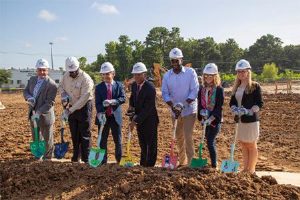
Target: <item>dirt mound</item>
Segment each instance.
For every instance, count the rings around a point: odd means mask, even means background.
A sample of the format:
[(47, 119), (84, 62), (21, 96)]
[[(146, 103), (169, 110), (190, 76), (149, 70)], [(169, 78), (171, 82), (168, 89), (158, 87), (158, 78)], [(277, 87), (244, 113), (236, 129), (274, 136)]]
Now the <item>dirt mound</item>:
[[(128, 169), (122, 168), (115, 165), (108, 165), (93, 169), (88, 166), (80, 164), (45, 162), (41, 163), (33, 160), (29, 148), (31, 136), (27, 119), (27, 106), (24, 101), (21, 94), (1, 94), (1, 101), (7, 109), (0, 111), (0, 191), (0, 199), (46, 199), (139, 199), (248, 199), (299, 199), (299, 188), (287, 186), (278, 185), (274, 179), (268, 176), (260, 178), (246, 174), (223, 174), (209, 169), (201, 170), (183, 169), (170, 172), (160, 168), (146, 168), (136, 167)], [(265, 104), (261, 112), (261, 132), (258, 144), (259, 151), (258, 170), (273, 171), (283, 171), (300, 172), (300, 150), (299, 146), (300, 140), (300, 94), (268, 94), (263, 96)], [(158, 155), (157, 164), (160, 164), (164, 155), (170, 151), (171, 132), (172, 126), (169, 112), (158, 91), (157, 104), (160, 121), (158, 129)], [(234, 124), (229, 107), (229, 93), (225, 97), (224, 112), (224, 122), (217, 138), (218, 162), (229, 158), (230, 146), (234, 132)], [(55, 132), (55, 142), (60, 142), (59, 125), (59, 116), (62, 111), (59, 97), (55, 105), (56, 121), (54, 126)], [(139, 162), (140, 150), (136, 133), (133, 132), (131, 152), (135, 162)], [(197, 151), (202, 132), (200, 125), (197, 121), (194, 131), (195, 149)], [(108, 142), (109, 161), (114, 161), (114, 147), (111, 135)], [(127, 116), (123, 116), (124, 123), (122, 131), (124, 141), (125, 141), (128, 122)], [(238, 144), (235, 153), (235, 158), (242, 166), (242, 156)], [(95, 146), (97, 129), (93, 124), (92, 131), (92, 141)], [(65, 141), (71, 141), (70, 133), (67, 129), (65, 136)], [(72, 151), (72, 144), (65, 158), (70, 159)], [(209, 158), (207, 147), (204, 147), (204, 157)], [(122, 109), (126, 110), (128, 106), (128, 101)], [(123, 150), (125, 150), (125, 142), (123, 142)]]
[(214, 170), (207, 168), (200, 170), (186, 168), (173, 171), (160, 168), (143, 168), (138, 166), (131, 168), (124, 168), (120, 167), (115, 164), (109, 164), (95, 169), (83, 164), (62, 163), (52, 162), (40, 162), (29, 160), (18, 160), (9, 162), (1, 163), (0, 174), (2, 178), (1, 183), (1, 192), (3, 199), (16, 199), (21, 196), (24, 199), (86, 199), (300, 199), (300, 188), (298, 187), (279, 185), (269, 177), (260, 178), (254, 175), (246, 174), (222, 174)]

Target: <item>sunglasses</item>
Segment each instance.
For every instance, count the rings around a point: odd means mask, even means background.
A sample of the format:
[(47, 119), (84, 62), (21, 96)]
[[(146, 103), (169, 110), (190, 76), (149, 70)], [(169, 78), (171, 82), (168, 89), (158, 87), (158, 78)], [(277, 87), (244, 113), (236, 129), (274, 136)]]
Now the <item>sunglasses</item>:
[(215, 75), (209, 74), (204, 74), (204, 76), (203, 74), (204, 78), (213, 77)]
[(112, 73), (103, 73), (100, 75), (104, 76), (108, 76)]
[(179, 60), (175, 59), (171, 59), (171, 63), (179, 63)]
[(237, 73), (244, 73), (248, 72), (248, 70), (238, 70)]

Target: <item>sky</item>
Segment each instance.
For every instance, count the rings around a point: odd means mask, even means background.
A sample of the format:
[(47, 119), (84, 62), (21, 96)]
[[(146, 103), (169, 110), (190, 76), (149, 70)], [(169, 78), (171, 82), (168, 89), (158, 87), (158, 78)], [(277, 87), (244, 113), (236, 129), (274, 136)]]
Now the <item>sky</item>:
[(196, 38), (213, 37), (217, 43), (224, 42), (229, 38), (234, 38), (242, 48), (247, 48), (263, 35), (271, 34), (282, 39), (284, 45), (295, 44), (300, 44), (300, 0), (184, 0), (96, 0), (0, 0), (0, 68), (33, 68), (38, 58), (45, 58), (51, 65), (50, 46), (49, 42), (53, 42), (52, 48), (54, 68), (64, 67), (64, 62), (67, 56), (84, 56), (88, 59), (88, 63), (95, 61), (98, 53), (105, 53), (105, 44), (111, 41), (117, 41), (120, 35), (128, 35), (130, 39), (144, 41), (151, 28), (161, 26), (168, 28), (179, 27), (182, 35), (185, 39)]

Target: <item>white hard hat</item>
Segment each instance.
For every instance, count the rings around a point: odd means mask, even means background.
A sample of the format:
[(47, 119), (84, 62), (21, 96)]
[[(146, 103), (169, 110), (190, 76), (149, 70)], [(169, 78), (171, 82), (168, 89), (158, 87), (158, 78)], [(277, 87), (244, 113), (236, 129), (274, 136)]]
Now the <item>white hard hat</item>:
[(181, 50), (178, 48), (174, 48), (170, 51), (169, 55), (170, 59), (178, 59), (183, 58), (183, 54)]
[(140, 62), (139, 62), (135, 64), (134, 63), (133, 69), (131, 73), (133, 74), (137, 74), (147, 72), (147, 69), (144, 63)]
[(43, 59), (39, 59), (36, 64), (36, 68), (38, 69), (39, 68), (45, 68), (43, 69), (48, 68), (49, 68), (49, 64), (47, 60)]
[(216, 64), (214, 63), (210, 63), (206, 65), (203, 71), (203, 74), (210, 74), (215, 75), (213, 74), (218, 74), (218, 68)]
[(113, 66), (110, 62), (105, 62), (101, 65), (100, 72), (101, 73), (107, 73), (115, 71), (114, 67)]
[(247, 69), (251, 69), (250, 63), (246, 60), (245, 59), (241, 59), (241, 60), (237, 62), (235, 69), (236, 71), (239, 70)]
[(76, 57), (68, 57), (65, 62), (65, 66), (67, 71), (69, 72), (73, 72), (78, 70), (79, 66), (79, 62)]

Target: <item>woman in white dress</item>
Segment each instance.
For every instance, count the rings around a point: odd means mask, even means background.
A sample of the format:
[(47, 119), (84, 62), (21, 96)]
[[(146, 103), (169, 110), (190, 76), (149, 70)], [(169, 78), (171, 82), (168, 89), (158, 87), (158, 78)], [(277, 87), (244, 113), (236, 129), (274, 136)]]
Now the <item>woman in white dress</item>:
[(243, 171), (246, 172), (255, 173), (255, 169), (257, 161), (258, 155), (257, 143), (259, 136), (259, 113), (260, 109), (263, 105), (261, 90), (260, 85), (256, 82), (252, 81), (251, 76), (251, 68), (250, 64), (247, 60), (241, 59), (236, 65), (235, 69), (237, 73), (236, 79), (232, 91), (232, 95), (230, 101), (230, 105), (231, 109), (235, 116), (235, 120), (238, 124), (237, 129), (237, 139), (240, 143), (242, 150), (244, 168)]

